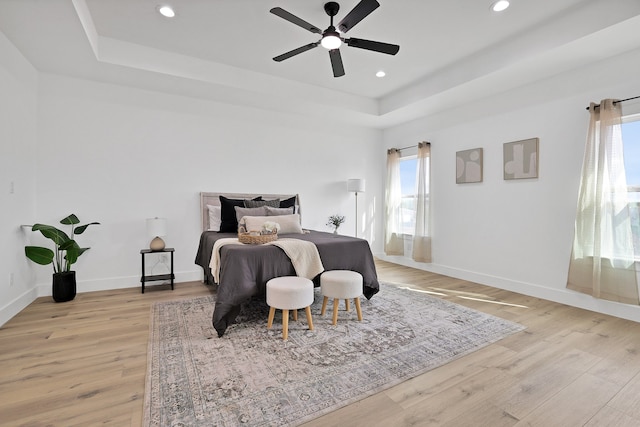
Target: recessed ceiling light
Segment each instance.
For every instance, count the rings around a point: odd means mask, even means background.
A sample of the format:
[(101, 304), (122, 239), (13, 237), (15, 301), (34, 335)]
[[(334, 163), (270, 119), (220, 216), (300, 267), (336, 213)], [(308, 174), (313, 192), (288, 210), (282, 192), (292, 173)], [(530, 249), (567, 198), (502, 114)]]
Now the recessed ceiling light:
[(508, 8), (510, 4), (509, 1), (505, 0), (497, 0), (499, 1), (495, 1), (491, 6), (491, 9), (495, 12), (499, 12), (503, 11)]
[(385, 76), (387, 74), (383, 71), (381, 70), (375, 73), (376, 77), (377, 77), (381, 78)]
[(159, 13), (166, 17), (171, 18), (175, 16), (175, 11), (170, 6), (166, 5), (162, 6), (161, 5), (158, 9)]

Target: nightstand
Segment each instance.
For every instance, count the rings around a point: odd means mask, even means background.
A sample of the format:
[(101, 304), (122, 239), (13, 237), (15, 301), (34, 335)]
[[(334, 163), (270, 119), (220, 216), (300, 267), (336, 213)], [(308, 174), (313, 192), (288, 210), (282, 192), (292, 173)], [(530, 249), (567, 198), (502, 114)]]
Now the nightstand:
[[(150, 249), (144, 249), (140, 251), (141, 256), (142, 268), (141, 282), (142, 288), (142, 294), (145, 290), (145, 283), (148, 282), (153, 281), (170, 280), (172, 291), (174, 288), (174, 281), (175, 277), (174, 272), (174, 248), (165, 248), (161, 250), (154, 251)], [(167, 253), (168, 251), (170, 254), (170, 274), (154, 275), (145, 275), (145, 256), (148, 254), (156, 254)]]

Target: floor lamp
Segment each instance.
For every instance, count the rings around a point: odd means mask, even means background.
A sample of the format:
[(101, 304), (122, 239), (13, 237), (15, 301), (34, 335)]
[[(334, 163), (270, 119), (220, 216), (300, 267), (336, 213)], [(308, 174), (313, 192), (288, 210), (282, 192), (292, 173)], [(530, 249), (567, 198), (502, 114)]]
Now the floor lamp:
[(358, 192), (365, 192), (365, 179), (347, 179), (347, 188), (349, 192), (355, 192), (355, 237), (358, 237), (358, 201), (357, 203)]

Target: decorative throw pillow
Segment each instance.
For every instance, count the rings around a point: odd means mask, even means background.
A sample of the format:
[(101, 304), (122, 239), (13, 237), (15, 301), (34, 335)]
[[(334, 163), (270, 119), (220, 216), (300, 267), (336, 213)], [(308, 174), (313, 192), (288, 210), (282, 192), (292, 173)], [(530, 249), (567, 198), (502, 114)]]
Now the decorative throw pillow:
[(296, 203), (296, 196), (293, 196), (293, 197), (283, 200), (280, 201), (279, 207), (282, 208), (294, 207), (295, 209)]
[(279, 207), (280, 203), (280, 199), (275, 199), (271, 200), (245, 200), (244, 203), (244, 207), (247, 208), (252, 208), (264, 206), (277, 207), (275, 208)]
[(266, 206), (255, 207), (249, 208), (235, 206), (234, 208), (236, 213), (236, 218), (239, 225), (241, 223), (241, 219), (245, 216), (263, 216), (267, 215), (267, 210)]
[[(219, 232), (224, 233), (224, 232), (231, 233), (237, 233), (238, 226), (236, 214), (235, 209), (236, 206), (240, 207), (244, 207), (244, 199), (231, 199), (221, 195), (219, 197), (221, 205), (221, 223)], [(261, 200), (261, 196), (257, 197), (252, 200)]]
[(285, 208), (276, 208), (268, 206), (266, 206), (266, 215), (269, 216), (289, 215), (293, 214), (294, 209), (293, 207)]
[(268, 216), (243, 216), (239, 222), (239, 227), (244, 227), (247, 232), (251, 232), (255, 231), (259, 232), (262, 231), (262, 227), (265, 222), (269, 221)]
[(278, 223), (280, 226), (279, 234), (304, 234), (300, 222), (300, 216), (297, 214), (290, 214), (292, 215), (272, 216), (245, 216), (243, 220), (247, 231), (261, 231), (263, 223), (269, 221)]
[(219, 206), (207, 205), (208, 212), (209, 216), (209, 226), (208, 231), (219, 231), (221, 222), (221, 207)]

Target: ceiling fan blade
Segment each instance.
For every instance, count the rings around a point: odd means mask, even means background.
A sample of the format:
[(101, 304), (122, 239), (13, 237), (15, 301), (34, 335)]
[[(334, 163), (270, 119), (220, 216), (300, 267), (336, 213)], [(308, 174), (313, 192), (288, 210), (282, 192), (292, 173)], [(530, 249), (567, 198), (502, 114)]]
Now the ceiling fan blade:
[(316, 47), (321, 43), (319, 42), (314, 42), (316, 43), (311, 43), (295, 49), (280, 55), (273, 58), (274, 61), (279, 62), (309, 50)]
[(380, 6), (377, 0), (361, 0), (340, 22), (338, 25), (339, 30), (343, 33), (345, 33), (351, 29), (363, 19)]
[(391, 55), (394, 55), (398, 53), (400, 47), (398, 45), (355, 38), (351, 38), (349, 39), (345, 39), (346, 44), (352, 47), (374, 51)]
[(270, 10), (271, 13), (284, 19), (309, 31), (313, 33), (320, 34), (323, 32), (318, 28), (298, 17), (283, 9), (279, 7), (275, 7)]
[(329, 54), (333, 71), (334, 77), (339, 77), (345, 75), (344, 67), (339, 49), (333, 49), (329, 51)]

